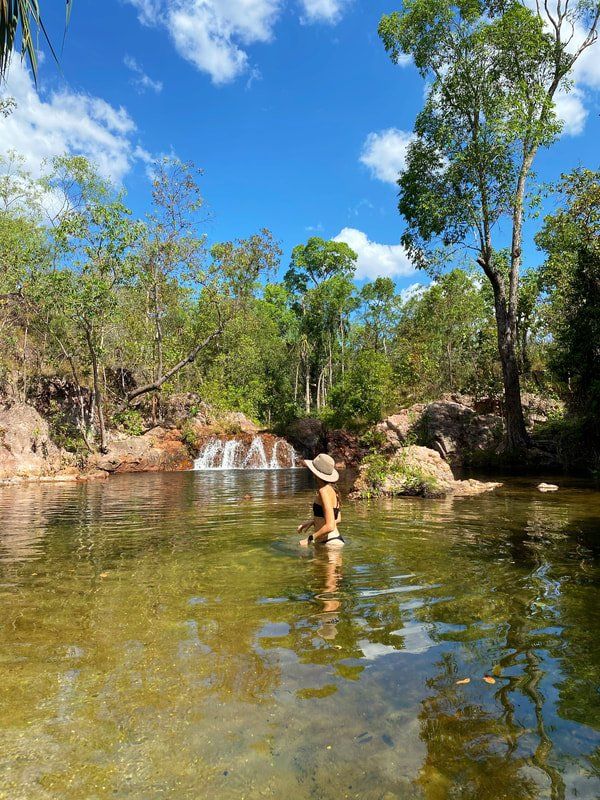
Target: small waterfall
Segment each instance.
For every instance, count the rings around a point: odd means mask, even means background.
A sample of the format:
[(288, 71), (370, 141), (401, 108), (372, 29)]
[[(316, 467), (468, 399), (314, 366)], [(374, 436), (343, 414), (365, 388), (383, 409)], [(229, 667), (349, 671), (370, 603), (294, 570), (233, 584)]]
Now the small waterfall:
[(258, 436), (253, 439), (240, 468), (247, 469), (267, 469), (269, 467), (263, 442), (261, 438)]
[(223, 448), (222, 464), (221, 469), (234, 469), (236, 453), (239, 447), (240, 443), (234, 439), (225, 442)]
[(194, 462), (194, 470), (224, 470), (245, 469), (272, 470), (292, 468), (297, 465), (297, 455), (291, 444), (270, 434), (264, 434), (252, 437), (226, 438), (212, 437), (203, 446), (198, 456)]

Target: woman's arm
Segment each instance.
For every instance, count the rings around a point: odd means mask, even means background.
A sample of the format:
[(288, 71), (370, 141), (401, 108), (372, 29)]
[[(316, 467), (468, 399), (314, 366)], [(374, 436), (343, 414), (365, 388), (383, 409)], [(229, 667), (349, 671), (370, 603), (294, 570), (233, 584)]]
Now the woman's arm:
[(300, 524), (297, 528), (297, 533), (301, 533), (307, 530), (315, 524), (314, 518), (311, 518), (311, 519), (304, 522)]

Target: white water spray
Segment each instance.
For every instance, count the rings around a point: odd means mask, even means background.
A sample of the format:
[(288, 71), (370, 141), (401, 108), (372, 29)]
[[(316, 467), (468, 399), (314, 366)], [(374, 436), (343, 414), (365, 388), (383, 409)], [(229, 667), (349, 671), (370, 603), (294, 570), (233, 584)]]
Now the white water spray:
[(194, 470), (223, 470), (246, 469), (275, 470), (295, 467), (297, 463), (297, 455), (292, 445), (282, 439), (274, 439), (269, 456), (268, 451), (269, 439), (265, 448), (265, 440), (260, 436), (255, 436), (250, 442), (238, 439), (221, 439), (217, 437), (213, 437), (206, 442), (194, 463)]

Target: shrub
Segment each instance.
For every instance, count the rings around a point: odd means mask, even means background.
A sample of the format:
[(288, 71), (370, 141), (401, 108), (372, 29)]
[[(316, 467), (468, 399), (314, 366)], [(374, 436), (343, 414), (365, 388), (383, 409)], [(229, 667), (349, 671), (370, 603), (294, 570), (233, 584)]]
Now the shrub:
[[(363, 460), (362, 482), (363, 486), (360, 492), (361, 496), (368, 498), (380, 496), (387, 493), (400, 495), (415, 496), (430, 498), (443, 497), (445, 493), (434, 476), (425, 474), (420, 468), (407, 464), (402, 455), (392, 459), (387, 459), (382, 453), (372, 453)], [(391, 486), (389, 491), (383, 488), (388, 479), (391, 479)]]
[(200, 449), (201, 442), (196, 428), (191, 422), (186, 421), (183, 426), (181, 432), (181, 437), (182, 441), (186, 446), (192, 455), (197, 455)]
[(142, 415), (140, 411), (136, 409), (127, 409), (117, 412), (113, 417), (113, 422), (118, 429), (129, 435), (136, 436), (142, 435), (144, 431), (144, 424)]

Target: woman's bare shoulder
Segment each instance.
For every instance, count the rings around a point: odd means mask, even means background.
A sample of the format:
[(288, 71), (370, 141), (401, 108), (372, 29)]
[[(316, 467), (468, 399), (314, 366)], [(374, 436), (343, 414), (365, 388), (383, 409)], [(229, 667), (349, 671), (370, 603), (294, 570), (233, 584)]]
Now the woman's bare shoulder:
[(318, 493), (320, 497), (323, 501), (327, 501), (333, 505), (336, 498), (335, 491), (331, 485), (328, 484), (319, 488)]

